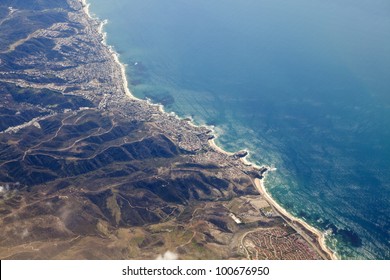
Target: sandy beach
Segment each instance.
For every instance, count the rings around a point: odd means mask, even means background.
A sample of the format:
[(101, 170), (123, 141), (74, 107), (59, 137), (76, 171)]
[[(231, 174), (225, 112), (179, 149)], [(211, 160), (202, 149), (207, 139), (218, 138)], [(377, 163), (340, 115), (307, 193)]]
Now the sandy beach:
[[(331, 251), (326, 245), (325, 235), (317, 229), (313, 227), (304, 221), (292, 215), (288, 212), (281, 206), (277, 203), (267, 191), (264, 185), (264, 181), (266, 177), (266, 173), (264, 179), (255, 179), (254, 182), (256, 187), (261, 195), (266, 198), (266, 200), (280, 212), (280, 214), (285, 216), (292, 221), (296, 222), (300, 224), (308, 230), (315, 234), (322, 250), (328, 254), (330, 258), (334, 260), (338, 259), (334, 252)], [(231, 153), (224, 150), (215, 143), (215, 139), (211, 139), (209, 142), (210, 146), (214, 148), (218, 152), (231, 156), (235, 153)], [(247, 165), (251, 165), (257, 168), (261, 168), (260, 166), (256, 165), (249, 161), (245, 158), (240, 159)], [(267, 168), (270, 171), (276, 170), (268, 166), (262, 166)]]
[(211, 147), (215, 149), (215, 150), (219, 152), (227, 155), (230, 156), (234, 155), (234, 153), (231, 153), (222, 149), (222, 148), (217, 145), (216, 146), (215, 139), (211, 139), (210, 141), (209, 139), (209, 143)]
[[(254, 167), (255, 168), (260, 170), (261, 168), (265, 167), (269, 170), (273, 169), (272, 168), (264, 165), (262, 166), (260, 166), (248, 160), (247, 157), (248, 157), (250, 152), (246, 150), (244, 150), (248, 152), (248, 155), (240, 159), (245, 165)], [(233, 156), (234, 154), (234, 153), (226, 151), (216, 144), (215, 141), (216, 138), (209, 140), (209, 145), (217, 151), (221, 153), (225, 154), (229, 156)]]
[(141, 101), (145, 101), (136, 97), (130, 92), (126, 75), (126, 68), (124, 64), (120, 62), (119, 58), (119, 54), (113, 49), (113, 47), (108, 45), (106, 40), (107, 36), (105, 32), (104, 31), (104, 25), (108, 23), (108, 21), (106, 20), (101, 20), (92, 16), (89, 10), (90, 4), (85, 0), (79, 0), (83, 7), (83, 9), (85, 13), (90, 19), (95, 20), (100, 22), (99, 26), (98, 31), (102, 38), (102, 42), (105, 47), (107, 47), (108, 51), (110, 52), (112, 56), (114, 61), (119, 65), (121, 72), (123, 89), (127, 96), (131, 98), (131, 99), (135, 99)]
[(265, 176), (262, 180), (258, 179), (254, 180), (256, 187), (260, 193), (265, 198), (266, 198), (269, 203), (276, 208), (279, 213), (285, 216), (292, 221), (296, 222), (300, 224), (308, 230), (312, 232), (317, 236), (318, 240), (319, 243), (323, 251), (327, 253), (331, 259), (336, 260), (338, 259), (334, 252), (333, 252), (326, 246), (324, 234), (304, 221), (292, 215), (277, 203), (267, 191), (264, 185), (264, 181), (266, 177)]

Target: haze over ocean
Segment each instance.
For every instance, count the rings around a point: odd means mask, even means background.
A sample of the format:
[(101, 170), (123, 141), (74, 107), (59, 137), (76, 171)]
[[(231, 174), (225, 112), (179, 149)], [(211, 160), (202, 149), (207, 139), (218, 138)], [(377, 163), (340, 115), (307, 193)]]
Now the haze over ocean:
[(276, 200), (289, 211), (324, 231), (328, 229), (333, 232), (328, 239), (328, 245), (344, 258), (390, 259), (390, 0), (251, 0), (235, 1), (199, 0), (195, 1), (173, 0), (90, 0), (92, 13), (110, 22), (105, 26), (108, 44), (114, 46), (122, 62), (128, 64), (127, 73), (131, 92), (138, 97), (149, 98), (184, 117), (192, 116), (196, 123), (214, 125), (219, 135), (217, 142), (227, 150), (236, 151), (245, 148), (250, 149), (252, 162), (275, 165), (278, 169), (267, 178), (266, 186)]

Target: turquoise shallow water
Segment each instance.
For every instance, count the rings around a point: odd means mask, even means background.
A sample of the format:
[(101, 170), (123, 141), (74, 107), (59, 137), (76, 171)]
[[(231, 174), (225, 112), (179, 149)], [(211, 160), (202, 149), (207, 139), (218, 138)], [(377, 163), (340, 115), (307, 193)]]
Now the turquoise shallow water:
[(182, 116), (192, 116), (196, 123), (214, 125), (219, 135), (218, 142), (228, 150), (250, 149), (252, 161), (276, 166), (278, 170), (268, 177), (266, 184), (271, 193), (286, 209), (322, 230), (332, 230), (327, 244), (344, 258), (390, 259), (390, 78), (390, 2), (386, 0), (331, 0), (327, 1), (311, 0), (253, 0), (235, 1), (201, 0), (195, 1), (173, 0), (169, 1), (149, 0), (90, 0), (92, 13), (109, 21), (106, 27), (108, 44), (113, 45), (127, 67), (130, 90), (138, 97), (149, 98)]

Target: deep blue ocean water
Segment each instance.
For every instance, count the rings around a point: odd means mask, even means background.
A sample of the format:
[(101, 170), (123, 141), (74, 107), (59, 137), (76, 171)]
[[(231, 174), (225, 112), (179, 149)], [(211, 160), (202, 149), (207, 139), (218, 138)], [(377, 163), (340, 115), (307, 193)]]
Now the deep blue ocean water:
[(234, 151), (244, 148), (249, 148), (253, 162), (274, 165), (278, 168), (267, 179), (266, 186), (274, 197), (289, 211), (324, 231), (332, 230), (327, 243), (341, 258), (390, 259), (390, 0), (224, 0), (199, 0), (195, 1), (173, 0), (90, 0), (92, 13), (110, 22), (105, 26), (108, 44), (114, 46), (122, 62), (126, 63), (130, 89), (138, 97), (149, 98), (181, 116), (191, 116), (197, 124), (214, 125), (219, 137), (217, 142), (227, 150)]

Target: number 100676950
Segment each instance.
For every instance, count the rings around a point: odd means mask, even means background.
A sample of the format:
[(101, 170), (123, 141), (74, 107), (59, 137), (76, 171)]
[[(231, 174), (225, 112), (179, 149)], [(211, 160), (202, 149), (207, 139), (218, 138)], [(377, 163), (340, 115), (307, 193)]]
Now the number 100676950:
[(217, 267), (216, 270), (217, 274), (215, 275), (262, 275), (266, 276), (269, 275), (269, 271), (270, 272), (268, 267)]

